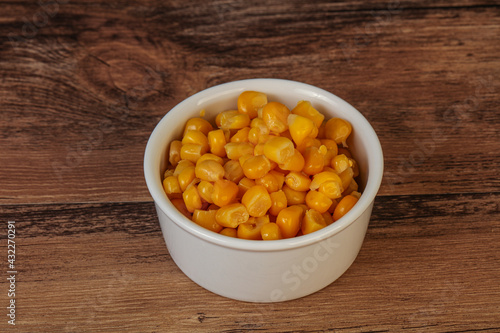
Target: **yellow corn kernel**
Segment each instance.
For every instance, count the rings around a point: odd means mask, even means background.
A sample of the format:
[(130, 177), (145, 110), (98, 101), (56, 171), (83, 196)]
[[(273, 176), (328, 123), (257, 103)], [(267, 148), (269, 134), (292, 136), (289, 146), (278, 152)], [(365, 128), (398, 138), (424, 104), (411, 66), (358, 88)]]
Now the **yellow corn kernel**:
[(275, 170), (271, 170), (269, 173), (271, 174), (277, 179), (278, 183), (278, 189), (282, 189), (282, 187), (284, 183), (285, 178), (285, 174), (281, 172)]
[(197, 160), (196, 165), (206, 160), (212, 160), (222, 165), (224, 164), (224, 160), (220, 157), (214, 154), (210, 153), (205, 153)]
[(315, 231), (317, 231), (325, 227), (326, 227), (326, 223), (321, 213), (313, 209), (308, 209), (305, 213), (301, 226), (301, 230), (304, 235), (309, 234)]
[(304, 159), (305, 163), (302, 172), (308, 175), (313, 175), (318, 173), (322, 171), (324, 167), (324, 155), (320, 152), (319, 148), (313, 146), (307, 148), (304, 153)]
[(319, 187), (318, 191), (324, 194), (331, 199), (336, 199), (341, 197), (343, 191), (342, 186), (342, 184), (336, 181), (327, 181), (323, 183)]
[(264, 148), (265, 144), (263, 143), (259, 143), (255, 145), (254, 149), (254, 153), (253, 153), (255, 156), (260, 155), (264, 155)]
[(204, 154), (208, 151), (207, 150), (206, 146), (195, 144), (183, 144), (181, 148), (180, 155), (182, 160), (188, 160), (194, 163), (196, 163), (199, 158)]
[(333, 219), (332, 215), (328, 212), (323, 213), (322, 215), (327, 226), (330, 225), (334, 222)]
[(201, 198), (198, 192), (197, 188), (194, 184), (190, 184), (183, 193), (183, 199), (185, 204), (188, 211), (192, 213), (197, 209), (201, 209), (202, 207), (202, 203)]
[(302, 221), (304, 214), (304, 208), (294, 205), (292, 205), (280, 211), (276, 219), (276, 223), (280, 229), (283, 238), (288, 238), (295, 237), (300, 229)]
[(224, 206), (219, 209), (216, 214), (216, 220), (218, 224), (224, 227), (233, 228), (237, 228), (239, 224), (246, 222), (250, 217), (244, 205), (239, 203), (236, 203)]
[(353, 158), (351, 153), (350, 153), (349, 149), (342, 147), (338, 147), (338, 155), (343, 154), (347, 156), (349, 158)]
[(219, 233), (219, 234), (234, 238), (237, 238), (237, 230), (234, 228), (223, 228)]
[(343, 189), (345, 190), (342, 192), (342, 196), (348, 195), (349, 194), (353, 194), (353, 193), (358, 191), (359, 187), (355, 179), (352, 179), (348, 187)]
[(183, 145), (190, 144), (202, 145), (203, 146), (205, 151), (208, 151), (209, 148), (207, 136), (200, 131), (198, 130), (188, 130), (185, 134), (182, 139), (182, 143)]
[(196, 164), (195, 170), (195, 176), (200, 179), (206, 181), (215, 182), (215, 181), (223, 178), (225, 171), (223, 166), (217, 162), (213, 160), (206, 160)]
[(213, 203), (220, 207), (227, 205), (235, 201), (237, 197), (239, 191), (238, 186), (234, 183), (230, 181), (225, 179), (220, 179), (222, 180), (217, 180), (214, 184), (214, 188), (211, 196)]
[(285, 178), (285, 183), (292, 189), (296, 191), (308, 191), (311, 183), (311, 179), (306, 175), (300, 172), (297, 172), (293, 171), (289, 173), (288, 173)]
[(262, 118), (271, 132), (277, 133), (281, 133), (288, 129), (287, 119), (291, 111), (283, 104), (278, 102), (268, 102), (262, 109)]
[(238, 110), (226, 110), (228, 111), (224, 111), (217, 114), (215, 120), (216, 125), (218, 128), (222, 128), (223, 117), (224, 118), (228, 118), (236, 115), (239, 114)]
[(231, 137), (230, 142), (248, 142), (248, 135), (251, 128), (249, 127), (245, 127), (241, 129), (240, 129)]
[(195, 167), (193, 166), (187, 166), (179, 173), (177, 177), (181, 190), (184, 192), (190, 183), (194, 180), (196, 176), (195, 171)]
[(169, 152), (169, 163), (174, 167), (176, 167), (178, 163), (181, 159), (180, 155), (180, 151), (182, 146), (182, 142), (178, 140), (173, 140), (170, 145)]
[(288, 205), (296, 205), (300, 204), (305, 203), (305, 199), (307, 192), (305, 191), (297, 191), (292, 189), (287, 185), (286, 184), (282, 187), (282, 191), (285, 193), (287, 200)]
[(343, 190), (348, 188), (353, 179), (353, 171), (351, 167), (349, 167), (339, 174), (339, 176), (342, 182), (342, 188)]
[(225, 111), (220, 113), (218, 121), (219, 121), (218, 127), (222, 129), (241, 129), (250, 125), (250, 119), (249, 115), (241, 113), (240, 112), (231, 110), (232, 111)]
[(358, 199), (352, 195), (348, 195), (343, 198), (342, 198), (336, 207), (333, 214), (333, 220), (336, 221), (342, 217), (349, 212), (356, 203), (357, 203)]
[(235, 183), (237, 183), (244, 177), (244, 173), (239, 161), (233, 160), (228, 160), (224, 165), (224, 178), (225, 178)]
[(162, 184), (165, 192), (169, 198), (180, 198), (182, 195), (182, 191), (178, 181), (177, 177), (173, 176), (169, 176), (163, 180)]
[(193, 213), (192, 220), (199, 225), (207, 229), (217, 233), (221, 231), (223, 227), (217, 223), (216, 219), (215, 215), (216, 217), (217, 210), (207, 210), (209, 211), (201, 210), (195, 210)]
[(350, 195), (351, 195), (359, 200), (361, 196), (361, 193), (357, 191), (353, 191)]
[(250, 217), (247, 222), (240, 224), (237, 229), (237, 237), (242, 239), (257, 240), (262, 240), (261, 231), (263, 225), (270, 223), (269, 217), (270, 216), (266, 215), (261, 217)]
[(342, 154), (338, 155), (337, 155), (332, 159), (331, 163), (332, 169), (333, 167), (338, 174), (340, 174), (341, 173), (348, 168), (351, 167), (352, 163), (346, 155)]
[(192, 162), (187, 160), (180, 160), (178, 164), (175, 168), (173, 174), (173, 176), (178, 176), (185, 168), (189, 167), (193, 167), (196, 165)]
[(279, 164), (280, 169), (290, 171), (300, 172), (304, 168), (305, 162), (303, 155), (296, 149), (294, 149), (294, 154), (282, 164)]
[(330, 139), (320, 139), (320, 143), (325, 146), (328, 150), (335, 150), (335, 156), (338, 152), (338, 147), (335, 141)]
[(287, 207), (287, 199), (285, 194), (282, 190), (278, 190), (278, 191), (270, 193), (271, 202), (272, 204), (269, 210), (269, 214), (274, 215), (272, 216), (277, 216), (281, 210)]
[(269, 160), (263, 155), (253, 156), (246, 159), (242, 165), (242, 167), (245, 177), (251, 179), (255, 179), (260, 178), (267, 174), (271, 169), (271, 164)]
[(307, 148), (311, 147), (315, 147), (319, 148), (321, 145), (321, 143), (319, 139), (308, 137), (306, 137), (300, 145), (296, 145), (296, 149), (302, 154), (304, 154)]
[(226, 152), (224, 148), (227, 142), (226, 137), (222, 129), (216, 129), (218, 130), (213, 130), (209, 132), (207, 136), (210, 149), (211, 153), (220, 157), (222, 157), (226, 156)]
[(238, 160), (241, 156), (246, 155), (253, 155), (254, 150), (254, 146), (251, 143), (247, 142), (230, 142), (225, 145), (224, 148), (226, 152), (227, 157), (230, 159), (234, 160)]
[(353, 170), (353, 177), (358, 177), (359, 175), (359, 167), (357, 163), (354, 159), (350, 158), (349, 157), (350, 164)]
[(318, 128), (318, 133), (317, 138), (320, 139), (326, 139), (325, 132), (325, 126), (326, 122), (324, 120), (323, 122)]
[(314, 124), (312, 120), (295, 114), (289, 114), (287, 121), (289, 129), (289, 132), (292, 138), (296, 145), (302, 144), (305, 139), (309, 137), (313, 137), (314, 133), (318, 134), (317, 133), (317, 129)]
[(332, 205), (329, 207), (328, 212), (328, 213), (333, 214), (335, 209), (338, 204), (339, 201), (337, 199), (333, 199), (335, 200), (332, 200)]
[(260, 135), (258, 140), (258, 144), (264, 144), (271, 139), (275, 137), (277, 137), (277, 135), (269, 134), (264, 134)]
[(263, 119), (259, 118), (254, 118), (251, 122), (250, 126), (251, 128), (248, 134), (248, 141), (255, 145), (259, 142), (259, 138), (260, 136), (269, 134), (270, 131)]
[(310, 190), (306, 195), (305, 200), (306, 204), (310, 209), (314, 209), (321, 213), (323, 213), (327, 212), (330, 207), (331, 206), (333, 201), (324, 194), (315, 190)]
[(262, 108), (267, 102), (267, 97), (265, 93), (254, 91), (244, 91), (238, 96), (237, 103), (238, 111), (244, 114), (248, 114), (251, 119), (258, 117), (258, 110)]
[(321, 126), (324, 119), (324, 115), (322, 114), (313, 107), (309, 101), (300, 101), (297, 105), (291, 112), (294, 114), (296, 114), (309, 119), (312, 120), (316, 127), (318, 128)]
[[(324, 154), (324, 163), (325, 167), (330, 166), (333, 159), (337, 154), (337, 149), (327, 149), (326, 154)], [(325, 147), (327, 146), (321, 145)]]
[(310, 190), (317, 190), (320, 186), (323, 183), (329, 181), (334, 181), (339, 183), (341, 185), (342, 181), (338, 175), (334, 172), (330, 171), (324, 171), (314, 175), (312, 181), (310, 185)]
[(292, 141), (286, 138), (282, 137), (274, 137), (265, 143), (264, 148), (264, 155), (270, 160), (275, 162), (279, 164), (283, 164), (294, 155), (295, 151), (294, 145)]
[(169, 169), (165, 170), (165, 171), (163, 175), (163, 179), (168, 178), (166, 177), (173, 176), (174, 174), (174, 169)]
[(270, 222), (271, 223), (264, 224), (261, 229), (261, 236), (263, 240), (278, 240), (283, 238), (279, 227), (276, 223)]
[(201, 131), (204, 135), (208, 135), (208, 134), (212, 129), (213, 131), (213, 126), (206, 120), (202, 118), (192, 118), (187, 121), (185, 127), (184, 126), (183, 136), (185, 135), (187, 131), (192, 130), (196, 130)]
[(325, 127), (325, 134), (327, 138), (333, 140), (338, 144), (342, 143), (345, 148), (347, 146), (346, 141), (352, 131), (352, 127), (350, 123), (346, 120), (339, 118), (331, 118), (326, 122)]
[(189, 219), (191, 219), (191, 214), (187, 209), (183, 199), (181, 198), (177, 199), (172, 199), (170, 200), (171, 202), (179, 212), (181, 212), (183, 215)]
[(239, 188), (238, 197), (241, 198), (242, 198), (246, 191), (250, 188), (256, 185), (255, 181), (251, 179), (245, 177), (241, 179), (238, 184), (238, 190)]
[(255, 179), (255, 183), (258, 185), (261, 185), (265, 187), (269, 194), (270, 193), (271, 193), (279, 190), (279, 186), (280, 186), (279, 182), (275, 175), (270, 172), (266, 173), (263, 177)]
[(266, 215), (267, 211), (268, 211), (272, 204), (270, 196), (265, 187), (261, 185), (255, 185), (247, 190), (243, 196), (241, 202), (246, 208), (250, 216), (258, 217)]
[(204, 201), (209, 203), (213, 203), (212, 196), (214, 185), (210, 182), (202, 180), (198, 185), (198, 191), (200, 196)]
[(246, 160), (254, 156), (253, 154), (247, 154), (245, 155), (241, 155), (243, 156), (239, 157), (238, 162), (239, 162), (241, 166), (245, 163)]

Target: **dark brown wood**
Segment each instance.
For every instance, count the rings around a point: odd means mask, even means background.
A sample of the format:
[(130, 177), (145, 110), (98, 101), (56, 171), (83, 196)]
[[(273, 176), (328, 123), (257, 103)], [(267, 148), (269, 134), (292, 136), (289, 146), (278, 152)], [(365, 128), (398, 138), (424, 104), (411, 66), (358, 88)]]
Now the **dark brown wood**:
[[(500, 158), (500, 7), (497, 1), (265, 1), (251, 2), (224, 0), (206, 2), (186, 1), (92, 2), (74, 1), (42, 2), (12, 1), (1, 4), (0, 25), (0, 212), (2, 226), (15, 219), (17, 227), (17, 330), (24, 332), (140, 332), (241, 332), (245, 331), (358, 332), (431, 332), (500, 331), (500, 215), (498, 210)], [(316, 294), (298, 300), (275, 304), (248, 304), (225, 299), (200, 288), (181, 273), (168, 254), (143, 177), (142, 158), (149, 133), (171, 107), (197, 91), (223, 82), (254, 77), (276, 77), (306, 82), (333, 92), (360, 110), (372, 124), (379, 135), (385, 154), (385, 175), (362, 250), (352, 267), (336, 282)], [(0, 308), (6, 312), (8, 287), (4, 268), (0, 276)], [(0, 234), (0, 249), (7, 256), (6, 226)], [(1, 309), (0, 332), (11, 328)]]

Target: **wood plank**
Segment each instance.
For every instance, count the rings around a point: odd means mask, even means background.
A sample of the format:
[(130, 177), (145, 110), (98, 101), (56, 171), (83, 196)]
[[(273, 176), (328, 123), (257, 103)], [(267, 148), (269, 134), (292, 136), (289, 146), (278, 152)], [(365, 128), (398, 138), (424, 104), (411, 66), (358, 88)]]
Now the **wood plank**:
[[(142, 159), (147, 137), (157, 122), (171, 107), (196, 91), (226, 81), (255, 77), (275, 77), (303, 81), (329, 90), (353, 104), (370, 120), (380, 137), (385, 152), (386, 174), (380, 195), (499, 191), (500, 156), (498, 99), (500, 10), (493, 2), (457, 1), (457, 8), (443, 7), (395, 12), (382, 20), (375, 17), (359, 2), (339, 10), (333, 5), (304, 6), (305, 14), (300, 16), (296, 4), (232, 8), (228, 1), (196, 8), (189, 3), (144, 7), (142, 11), (95, 4), (93, 12), (78, 4), (68, 4), (31, 38), (19, 43), (15, 51), (7, 39), (2, 39), (0, 71), (1, 148), (0, 203), (118, 201), (150, 201), (142, 176)], [(22, 29), (12, 19), (0, 26), (0, 37), (13, 33), (22, 37)], [(207, 14), (220, 9), (220, 18)], [(20, 22), (24, 11), (12, 15)], [(474, 143), (466, 142), (473, 131)], [(367, 8), (380, 8), (372, 2)]]
[[(80, 331), (107, 332), (120, 330), (185, 332), (288, 331), (316, 332), (320, 329), (337, 332), (420, 331), (458, 332), (469, 330), (499, 331), (497, 313), (500, 306), (500, 289), (497, 282), (500, 259), (500, 216), (498, 208), (499, 193), (481, 194), (407, 196), (382, 196), (377, 199), (365, 241), (357, 260), (342, 277), (321, 291), (301, 299), (277, 304), (254, 304), (234, 301), (212, 294), (193, 283), (178, 269), (169, 256), (151, 203), (115, 203), (28, 205), (3, 205), (0, 214), (2, 220), (16, 220), (18, 281), (17, 286), (17, 327), (25, 331)], [(5, 290), (6, 282), (1, 278), (0, 288)], [(3, 233), (1, 244), (6, 244)]]

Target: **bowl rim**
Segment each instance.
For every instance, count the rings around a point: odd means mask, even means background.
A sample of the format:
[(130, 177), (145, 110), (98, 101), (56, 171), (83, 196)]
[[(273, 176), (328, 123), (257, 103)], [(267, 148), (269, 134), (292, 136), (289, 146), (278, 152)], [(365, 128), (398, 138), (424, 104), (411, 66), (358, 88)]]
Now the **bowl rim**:
[[(339, 97), (321, 88), (306, 83), (290, 80), (270, 78), (255, 78), (227, 82), (213, 86), (198, 92), (183, 100), (168, 111), (156, 125), (149, 138), (145, 149), (143, 166), (146, 183), (156, 206), (179, 227), (191, 234), (206, 241), (228, 248), (250, 251), (281, 251), (301, 247), (320, 242), (337, 234), (355, 222), (373, 203), (382, 181), (384, 164), (382, 148), (377, 135), (367, 119), (354, 107)], [(218, 234), (202, 227), (193, 222), (180, 213), (170, 201), (163, 190), (160, 175), (156, 170), (160, 167), (151, 163), (159, 153), (154, 147), (162, 143), (162, 127), (173, 118), (177, 113), (182, 112), (184, 106), (195, 101), (201, 102), (214, 96), (222, 95), (229, 90), (236, 90), (241, 92), (255, 86), (259, 86), (259, 83), (288, 85), (295, 88), (309, 91), (315, 94), (315, 97), (327, 101), (332, 101), (341, 108), (352, 112), (352, 116), (356, 118), (356, 126), (364, 128), (361, 135), (370, 137), (371, 144), (370, 149), (373, 156), (370, 165), (370, 173), (367, 179), (365, 188), (360, 198), (354, 207), (339, 220), (324, 228), (313, 233), (292, 238), (269, 241), (259, 241), (234, 238)]]

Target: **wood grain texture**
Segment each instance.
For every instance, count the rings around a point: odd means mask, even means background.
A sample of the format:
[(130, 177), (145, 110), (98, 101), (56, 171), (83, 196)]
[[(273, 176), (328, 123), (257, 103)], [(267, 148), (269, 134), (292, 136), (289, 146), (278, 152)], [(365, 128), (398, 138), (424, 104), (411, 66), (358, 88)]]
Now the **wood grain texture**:
[[(402, 3), (392, 11), (387, 3), (330, 4), (260, 3), (250, 6), (242, 2), (221, 1), (208, 4), (191, 2), (149, 3), (126, 6), (95, 3), (88, 7), (73, 3), (63, 4), (45, 26), (30, 32), (22, 17), (32, 18), (41, 8), (13, 4), (6, 7), (4, 17), (9, 17), (0, 28), (1, 43), (0, 54), (1, 166), (0, 203), (114, 201), (149, 201), (142, 173), (142, 158), (147, 138), (157, 122), (174, 105), (195, 92), (221, 82), (254, 77), (275, 77), (303, 81), (331, 91), (357, 107), (373, 125), (380, 137), (385, 154), (386, 176), (380, 194), (461, 193), (471, 191), (498, 191), (499, 140), (489, 140), (499, 136), (498, 62), (500, 29), (499, 8), (487, 2), (458, 2), (447, 7), (430, 8), (412, 3)], [(472, 133), (475, 142), (467, 142)]]
[[(62, 1), (54, 2), (18, 1), (3, 2), (0, 18), (0, 221), (17, 221), (17, 324), (14, 329), (1, 320), (0, 331), (39, 332), (494, 332), (500, 332), (500, 211), (500, 139), (500, 5), (492, 0), (416, 1), (244, 1), (238, 0), (194, 1)], [(142, 160), (147, 139), (157, 122), (176, 104), (196, 92), (219, 83), (255, 77), (272, 77), (301, 81), (321, 87), (348, 101), (365, 115), (379, 135), (385, 154), (385, 173), (362, 250), (351, 268), (338, 281), (310, 296), (281, 304), (256, 304), (237, 302), (213, 294), (194, 284), (176, 266), (167, 251), (143, 177)], [(0, 278), (0, 308), (6, 307), (8, 285), (3, 272)], [(6, 232), (0, 232), (0, 249), (6, 249)]]
[[(378, 198), (363, 247), (354, 264), (339, 280), (315, 294), (298, 300), (274, 304), (254, 304), (234, 301), (212, 294), (193, 283), (178, 269), (169, 256), (151, 203), (111, 203), (2, 206), (1, 220), (16, 220), (18, 233), (19, 325), (25, 331), (62, 332), (99, 332), (128, 330), (138, 332), (241, 332), (245, 331), (286, 332), (355, 332), (418, 331), (460, 332), (466, 330), (499, 330), (498, 313), (491, 310), (500, 307), (500, 289), (498, 285), (500, 234), (499, 194), (434, 195), (420, 196), (383, 196)], [(5, 289), (7, 283), (2, 279), (0, 288)]]

